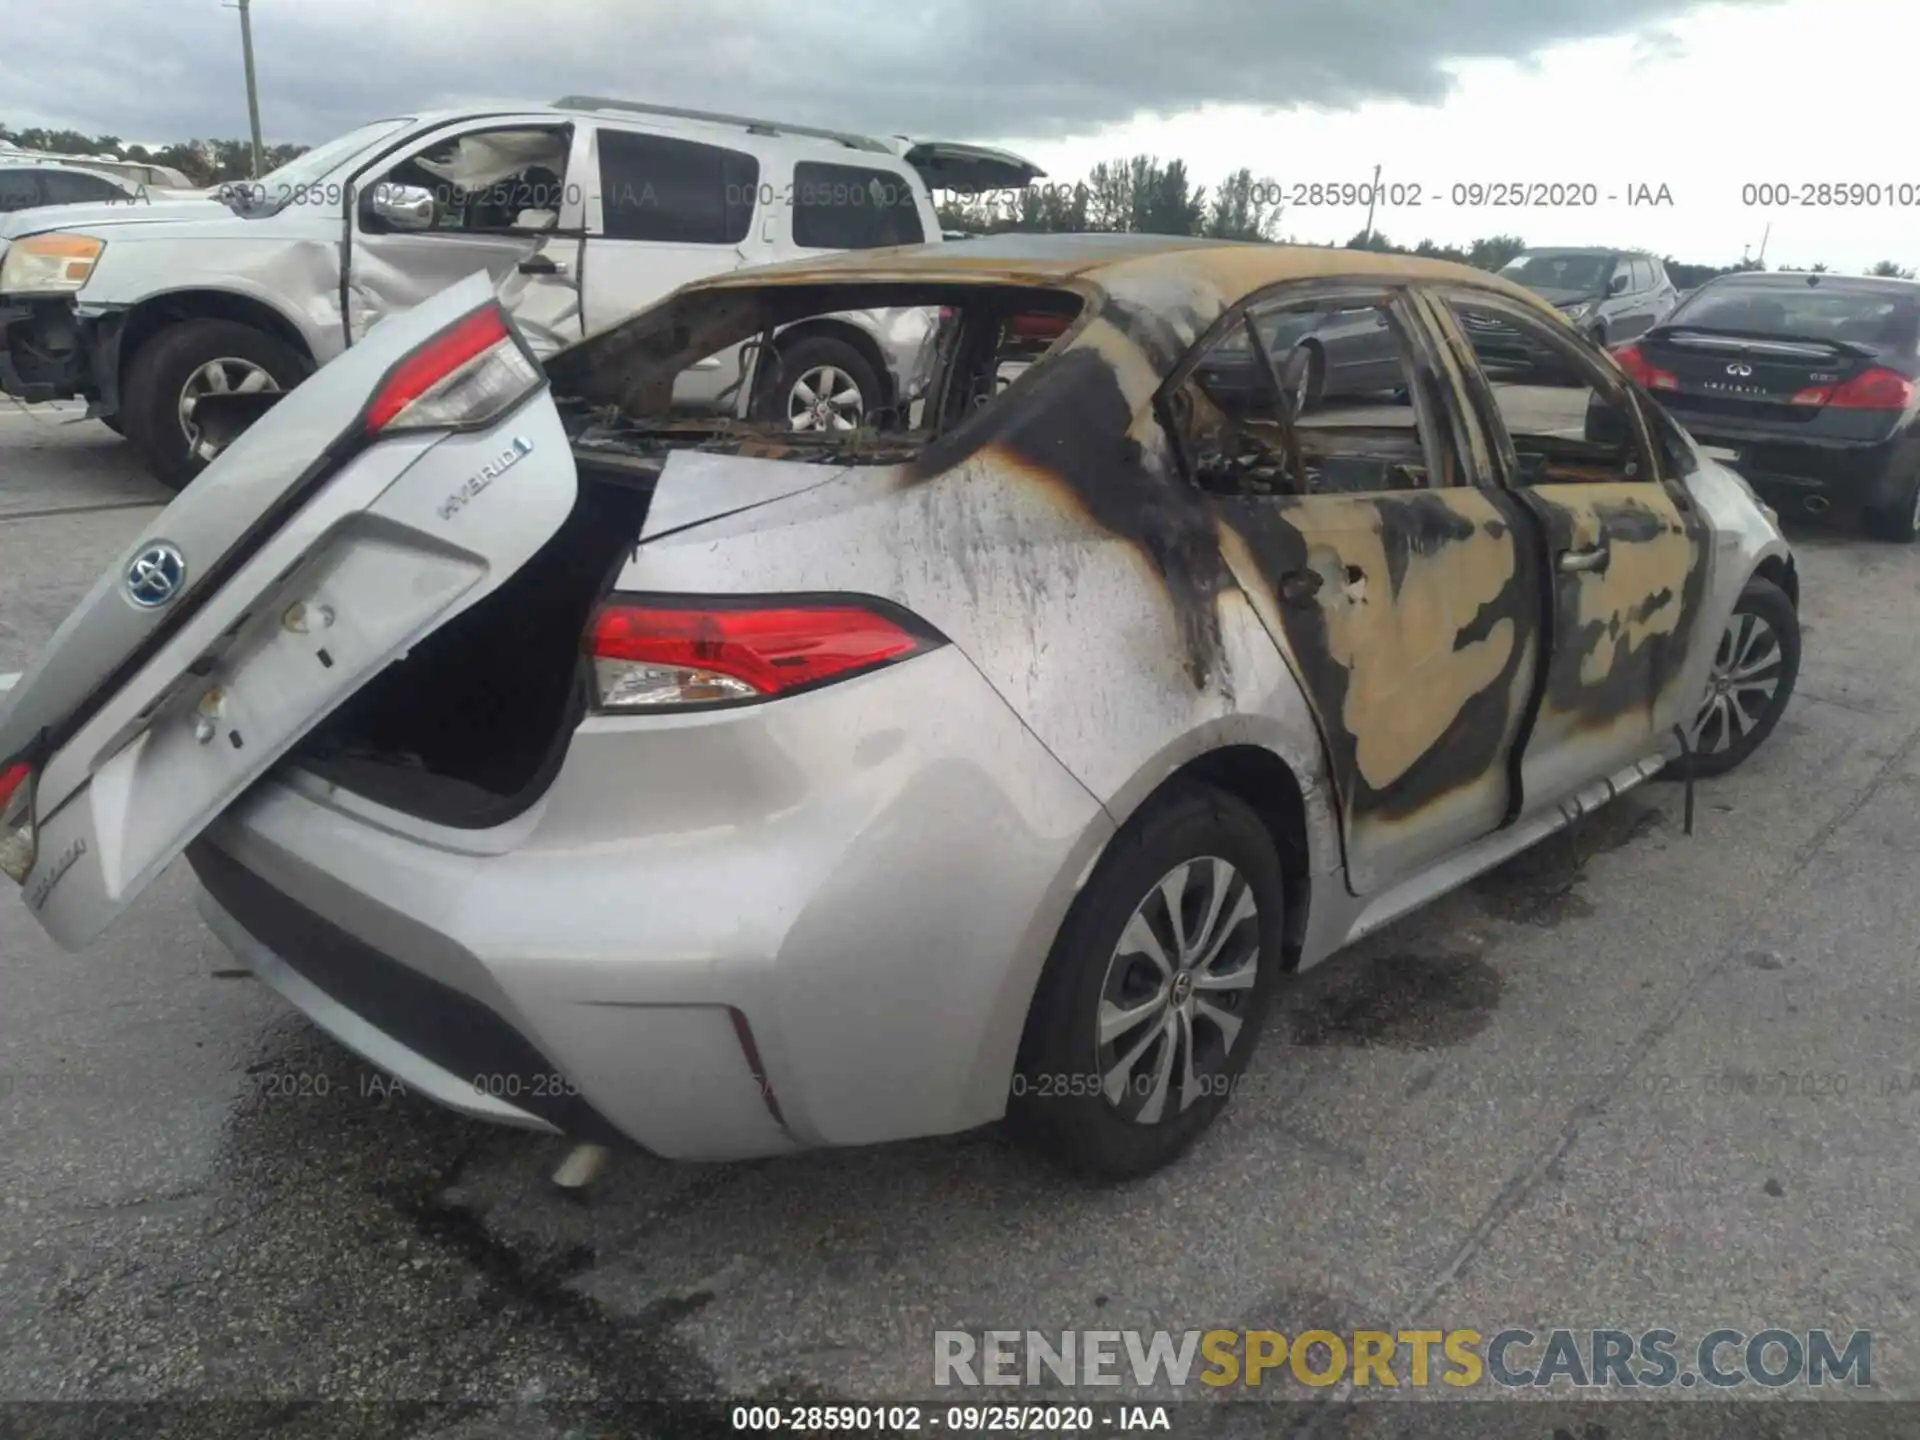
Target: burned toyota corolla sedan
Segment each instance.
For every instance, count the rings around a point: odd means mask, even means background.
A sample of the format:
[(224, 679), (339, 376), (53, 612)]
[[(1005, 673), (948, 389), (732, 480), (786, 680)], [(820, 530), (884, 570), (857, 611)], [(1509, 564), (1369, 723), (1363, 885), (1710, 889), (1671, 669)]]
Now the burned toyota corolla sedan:
[[(687, 1158), (722, 1159), (959, 1131), (1005, 1116), (1055, 1154), (1112, 1177), (1164, 1165), (1219, 1114), (1286, 976), (1533, 843), (1693, 749), (1702, 770), (1729, 768), (1776, 722), (1798, 666), (1794, 561), (1765, 511), (1536, 298), (1470, 269), (1350, 252), (1142, 237), (1004, 237), (803, 262), (702, 282), (537, 366), (478, 278), (393, 319), (268, 411), (156, 520), (60, 630), (0, 713), (9, 870), (56, 941), (84, 947), (183, 849), (216, 932), (262, 979), (367, 1060), (464, 1113)], [(692, 362), (817, 312), (924, 306), (941, 316), (907, 430), (805, 433), (671, 411), (674, 377)], [(1299, 359), (1267, 348), (1273, 310), (1378, 308), (1398, 338), (1407, 404), (1293, 414)], [(1540, 334), (1625, 416), (1625, 438), (1609, 447), (1535, 424), (1480, 373), (1458, 317), (1481, 309)], [(1210, 396), (1202, 361), (1244, 335), (1273, 383)]]

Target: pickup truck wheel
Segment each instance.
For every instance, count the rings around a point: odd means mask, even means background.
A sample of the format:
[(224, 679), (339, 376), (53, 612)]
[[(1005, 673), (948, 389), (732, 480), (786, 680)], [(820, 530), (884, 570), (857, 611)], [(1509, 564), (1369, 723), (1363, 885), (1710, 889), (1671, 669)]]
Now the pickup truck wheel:
[(251, 326), (234, 321), (208, 318), (182, 321), (157, 332), (133, 356), (121, 394), (126, 437), (138, 447), (153, 475), (172, 490), (180, 489), (209, 462), (194, 452), (198, 434), (191, 420), (192, 401), (202, 394), (288, 390), (306, 376), (308, 367), (302, 357), (285, 343)]
[(754, 419), (763, 422), (785, 421), (790, 429), (807, 432), (853, 430), (870, 423), (885, 402), (880, 381), (868, 359), (849, 342), (818, 334), (778, 348), (779, 363), (755, 400)]
[[(1751, 756), (1775, 727), (1793, 692), (1801, 657), (1798, 615), (1785, 593), (1768, 580), (1756, 576), (1748, 581), (1717, 644), (1707, 693), (1690, 727), (1694, 776), (1706, 779), (1729, 773)], [(1671, 779), (1685, 773), (1677, 761), (1666, 772)]]
[(1089, 1177), (1114, 1181), (1144, 1176), (1172, 1162), (1213, 1123), (1241, 1083), (1283, 966), (1284, 883), (1281, 863), (1264, 823), (1243, 801), (1211, 787), (1182, 784), (1149, 802), (1111, 842), (1060, 928), (1030, 1008), (1009, 1095), (1008, 1127), (1042, 1153)]

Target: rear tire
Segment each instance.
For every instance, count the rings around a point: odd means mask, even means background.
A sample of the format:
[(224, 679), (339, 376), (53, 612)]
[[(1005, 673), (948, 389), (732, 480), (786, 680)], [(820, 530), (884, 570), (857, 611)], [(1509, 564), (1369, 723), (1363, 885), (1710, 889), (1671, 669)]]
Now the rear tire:
[(224, 319), (202, 318), (175, 323), (152, 336), (132, 358), (122, 389), (123, 433), (140, 451), (152, 475), (170, 489), (182, 489), (208, 462), (193, 454), (193, 439), (180, 414), (183, 396), (216, 366), (241, 378), (228, 384), (249, 383), (254, 372), (265, 372), (269, 388), (292, 389), (310, 370), (304, 358), (282, 341), (249, 325)]
[[(1690, 733), (1695, 778), (1712, 778), (1728, 773), (1746, 761), (1770, 735), (1792, 695), (1800, 661), (1800, 629), (1796, 610), (1783, 591), (1758, 575), (1748, 581), (1717, 644), (1709, 692), (1696, 715)], [(1680, 761), (1667, 769), (1669, 779), (1685, 775)]]
[(1912, 544), (1920, 533), (1920, 473), (1909, 484), (1904, 499), (1884, 508), (1870, 507), (1862, 512), (1862, 527), (1870, 537), (1893, 543)]
[[(1281, 863), (1265, 826), (1246, 803), (1210, 787), (1181, 783), (1150, 802), (1115, 838), (1076, 900), (1053, 946), (1029, 1012), (1008, 1104), (1009, 1127), (1027, 1143), (1083, 1175), (1112, 1181), (1142, 1177), (1170, 1164), (1216, 1120), (1247, 1069), (1283, 964), (1284, 889)], [(1168, 894), (1181, 900), (1177, 925)]]

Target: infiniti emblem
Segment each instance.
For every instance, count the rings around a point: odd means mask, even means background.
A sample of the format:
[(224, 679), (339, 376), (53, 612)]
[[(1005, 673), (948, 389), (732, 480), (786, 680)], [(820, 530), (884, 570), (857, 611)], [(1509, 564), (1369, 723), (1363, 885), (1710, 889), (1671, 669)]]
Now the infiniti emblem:
[(178, 547), (167, 541), (156, 541), (143, 548), (128, 566), (125, 581), (127, 596), (134, 604), (143, 608), (157, 608), (171, 601), (183, 586), (186, 573), (185, 559)]
[(1744, 377), (1751, 376), (1753, 368), (1745, 363), (1730, 363), (1725, 369), (1728, 374)]

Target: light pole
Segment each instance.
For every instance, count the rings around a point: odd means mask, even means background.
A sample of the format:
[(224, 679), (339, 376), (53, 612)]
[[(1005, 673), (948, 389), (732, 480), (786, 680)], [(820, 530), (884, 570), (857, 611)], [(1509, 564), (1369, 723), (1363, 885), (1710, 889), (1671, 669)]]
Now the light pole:
[(1375, 205), (1379, 188), (1379, 182), (1382, 166), (1377, 163), (1374, 170), (1373, 181), (1369, 194), (1365, 244), (1370, 246), (1373, 238)]
[(259, 178), (264, 172), (264, 153), (258, 103), (248, 0), (237, 0), (224, 8), (235, 8), (239, 11), (252, 146), (252, 178)]

